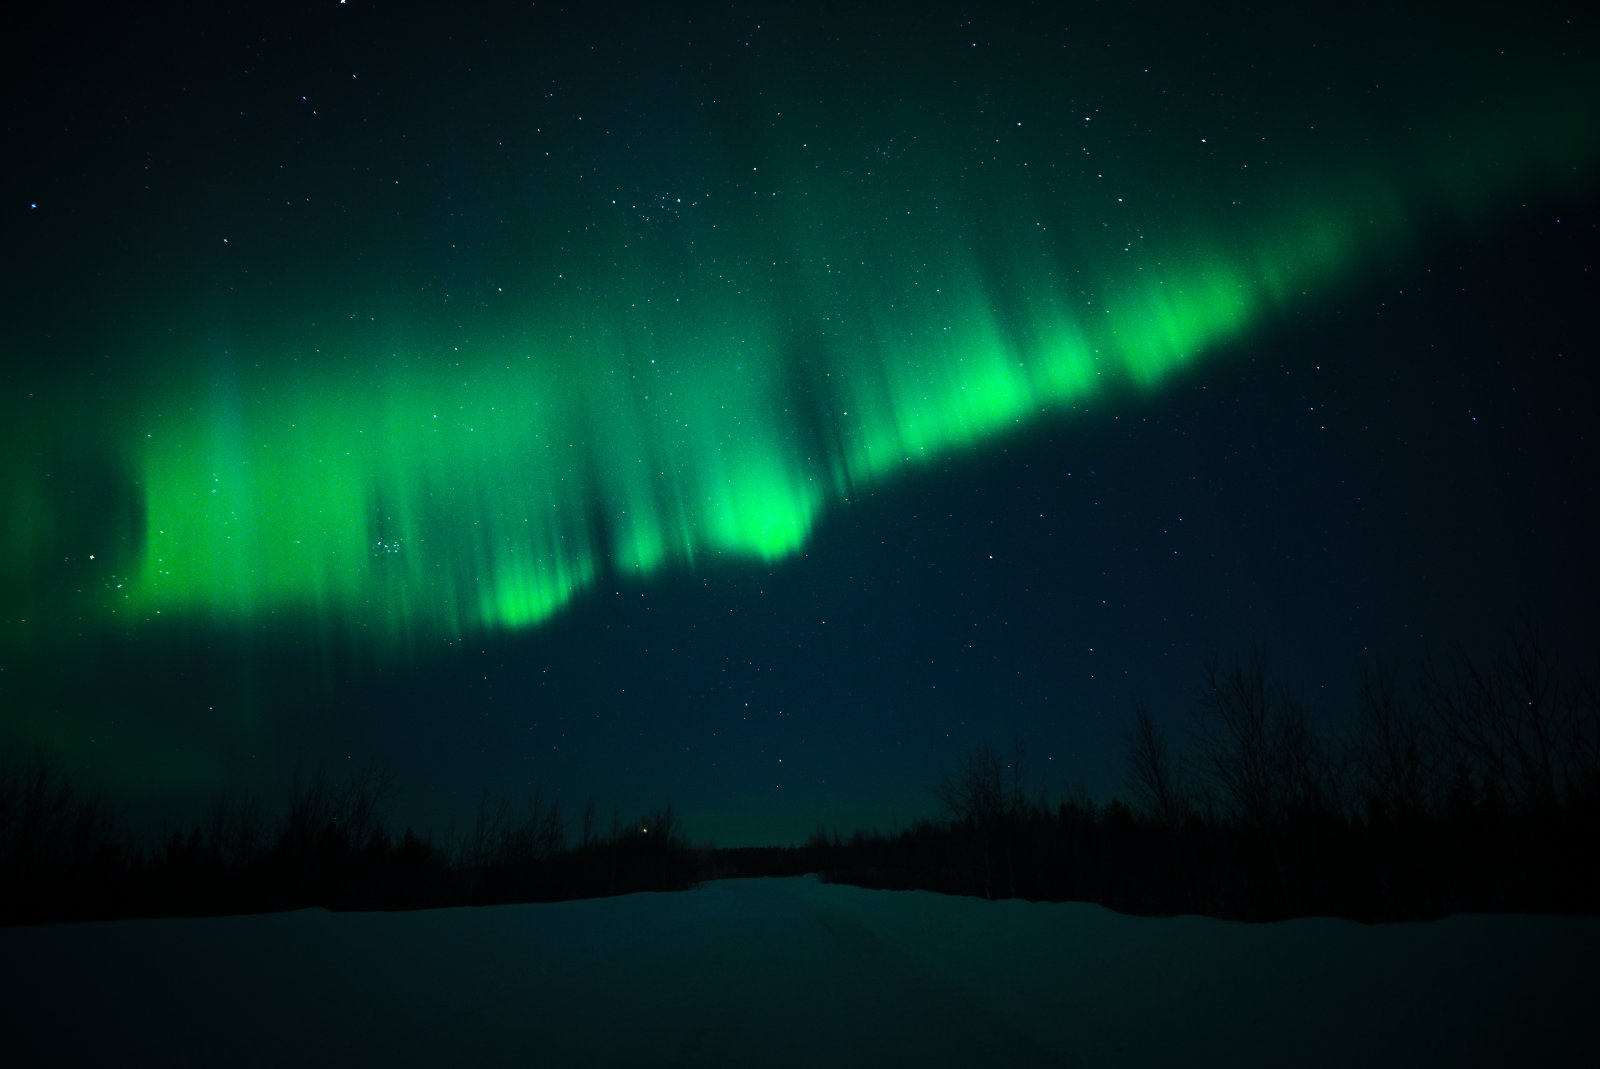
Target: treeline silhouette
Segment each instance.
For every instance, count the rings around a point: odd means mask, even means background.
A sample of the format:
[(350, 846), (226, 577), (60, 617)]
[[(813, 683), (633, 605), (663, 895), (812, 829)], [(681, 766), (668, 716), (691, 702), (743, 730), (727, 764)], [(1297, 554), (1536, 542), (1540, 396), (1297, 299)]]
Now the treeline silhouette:
[(1342, 736), (1319, 731), (1291, 691), (1272, 679), (1262, 657), (1206, 665), (1189, 751), (1179, 756), (1146, 708), (1137, 705), (1125, 745), (1129, 801), (1098, 805), (1081, 794), (1054, 802), (1030, 787), (1022, 745), (1003, 756), (989, 745), (974, 749), (934, 790), (944, 819), (924, 820), (897, 834), (858, 833), (847, 839), (821, 829), (792, 857), (766, 855), (759, 863), (772, 875), (797, 868), (818, 871), (827, 880), (874, 888), (925, 889), (955, 894), (1096, 902), (1123, 912), (1156, 915), (1187, 913), (1256, 920), (1327, 914), (1367, 921), (1429, 919), (1456, 912), (1600, 913), (1600, 705), (1593, 681), (1568, 678), (1531, 628), (1523, 628), (1492, 658), (1456, 657), (1448, 666), (1425, 660), (1407, 681), (1388, 668), (1369, 672), (1360, 689), (1360, 707)]
[(1429, 919), (1456, 912), (1600, 913), (1600, 697), (1593, 683), (1563, 673), (1530, 627), (1491, 657), (1420, 663), (1411, 677), (1377, 668), (1361, 682), (1359, 705), (1338, 735), (1319, 728), (1288, 688), (1272, 678), (1262, 657), (1207, 664), (1186, 752), (1179, 754), (1147, 709), (1136, 705), (1125, 748), (1129, 800), (1098, 804), (1080, 790), (1055, 800), (1030, 779), (1025, 748), (976, 747), (932, 789), (942, 813), (894, 833), (817, 831), (804, 846), (691, 850), (670, 805), (626, 823), (614, 812), (604, 822), (593, 800), (574, 816), (538, 793), (518, 804), (485, 796), (472, 820), (436, 839), (407, 828), (396, 836), (384, 821), (394, 784), (380, 767), (338, 784), (321, 774), (295, 782), (283, 811), (269, 818), (253, 800), (217, 801), (204, 822), (143, 848), (117, 823), (103, 798), (79, 793), (46, 755), (0, 761), (0, 923), (264, 912), (310, 907), (385, 910), (540, 901), (682, 889), (705, 879), (819, 873), (829, 882), (999, 898), (1093, 902), (1136, 915), (1201, 914), (1252, 921), (1325, 914), (1369, 921)]
[(0, 761), (0, 924), (144, 917), (241, 914), (306, 908), (389, 910), (543, 901), (688, 888), (697, 865), (670, 805), (625, 823), (615, 812), (605, 827), (593, 800), (569, 823), (559, 805), (537, 792), (520, 806), (486, 796), (469, 826), (449, 829), (441, 842), (409, 828), (395, 836), (382, 819), (394, 787), (385, 769), (373, 767), (338, 785), (321, 773), (295, 782), (283, 813), (271, 821), (254, 800), (218, 800), (205, 823), (171, 835), (153, 849), (136, 846), (99, 795), (81, 795), (47, 755), (37, 751), (27, 762)]

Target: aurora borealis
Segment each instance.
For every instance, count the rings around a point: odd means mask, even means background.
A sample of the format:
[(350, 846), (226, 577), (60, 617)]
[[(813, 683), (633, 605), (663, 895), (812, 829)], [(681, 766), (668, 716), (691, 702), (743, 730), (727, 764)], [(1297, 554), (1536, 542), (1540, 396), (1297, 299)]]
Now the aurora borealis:
[[(664, 10), (616, 21), (596, 11), (447, 25), (367, 5), (328, 5), (270, 26), (216, 19), (157, 46), (149, 67), (127, 58), (110, 27), (86, 52), (96, 88), (73, 86), (71, 72), (33, 76), (25, 163), (6, 204), (9, 245), (25, 276), (12, 289), (1, 583), (8, 605), (0, 634), (28, 662), (26, 733), (57, 739), (79, 721), (172, 737), (153, 692), (126, 699), (110, 677), (68, 699), (50, 699), (56, 668), (77, 659), (106, 665), (196, 656), (179, 634), (225, 634), (229, 650), (306, 645), (317, 723), (349, 717), (376, 753), (399, 722), (345, 711), (360, 673), (442, 673), (463, 648), (490, 641), (532, 651), (582, 602), (650, 595), (656, 584), (760, 584), (801, 563), (842, 510), (881, 494), (937, 494), (942, 464), (977, 464), (1005, 479), (1013, 445), (1068, 473), (1080, 466), (1057, 436), (1152, 412), (1247, 366), (1253, 345), (1277, 345), (1375, 281), (1403, 288), (1435, 248), (1508, 225), (1529, 205), (1590, 203), (1600, 144), (1590, 26), (1413, 21), (1375, 43), (1360, 18), (1309, 28), (1286, 17), (1210, 22), (938, 9), (849, 14)], [(268, 747), (283, 699), (260, 679), (296, 670), (212, 666), (202, 676), (237, 711), (205, 762), (225, 777), (235, 754)], [(1376, 374), (1408, 375), (1405, 353), (1371, 352)], [(1058, 559), (1037, 567), (1044, 585), (1074, 582)], [(40, 24), (47, 54), (78, 31)], [(773, 707), (807, 704), (801, 682)], [(591, 775), (579, 759), (544, 776)]]

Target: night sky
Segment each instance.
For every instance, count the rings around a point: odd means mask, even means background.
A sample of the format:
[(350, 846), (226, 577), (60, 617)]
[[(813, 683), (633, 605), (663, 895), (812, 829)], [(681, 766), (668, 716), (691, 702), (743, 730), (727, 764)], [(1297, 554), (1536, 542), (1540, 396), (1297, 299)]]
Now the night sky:
[(0, 395), (0, 742), (43, 746), (138, 817), (174, 819), (221, 792), (280, 797), (293, 772), (390, 762), (401, 786), (394, 817), (436, 827), (489, 791), (637, 810), (671, 801), (694, 839), (729, 845), (802, 840), (816, 825), (890, 828), (934, 811), (928, 788), (970, 745), (1024, 739), (1035, 781), (1104, 798), (1123, 786), (1121, 744), (1137, 697), (1181, 738), (1209, 657), (1263, 653), (1334, 738), (1347, 729), (1362, 668), (1460, 648), (1486, 652), (1520, 619), (1536, 621), (1570, 662), (1594, 658), (1597, 174), (1600, 170), (1600, 38), (1592, 15), (1425, 18), (1394, 7), (1219, 17), (1198, 7), (950, 5), (535, 5), (484, 15), (331, 0), (239, 15), (217, 5), (185, 18), (51, 6), (10, 23), (0, 233), (8, 263)]

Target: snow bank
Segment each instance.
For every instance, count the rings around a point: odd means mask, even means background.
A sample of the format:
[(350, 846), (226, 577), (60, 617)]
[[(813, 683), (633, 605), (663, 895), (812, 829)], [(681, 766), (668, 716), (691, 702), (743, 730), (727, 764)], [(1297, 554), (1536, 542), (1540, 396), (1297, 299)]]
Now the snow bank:
[(1466, 916), (1435, 923), (1365, 927), (1335, 919), (1249, 925), (1197, 918), (1133, 919), (1090, 905), (983, 901), (822, 885), (812, 879), (718, 881), (691, 892), (565, 903), (387, 914), (299, 913), (237, 918), (121, 922), (0, 930), (7, 1064), (311, 1065), (316, 1064), (729, 1065), (955, 1065), (1172, 1066), (1579, 1065), (1596, 1049), (1600, 919)]

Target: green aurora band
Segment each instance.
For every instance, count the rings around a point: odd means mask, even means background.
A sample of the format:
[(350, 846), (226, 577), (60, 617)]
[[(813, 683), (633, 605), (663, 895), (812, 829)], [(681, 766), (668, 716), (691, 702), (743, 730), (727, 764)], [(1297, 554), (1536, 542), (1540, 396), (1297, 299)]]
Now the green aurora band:
[[(1409, 256), (1429, 228), (1480, 224), (1513, 197), (1586, 188), (1596, 151), (1590, 102), (1570, 99), (1437, 125), (1402, 158), (1322, 146), (1249, 186), (1249, 205), (1232, 213), (1185, 200), (1183, 175), (1136, 168), (1116, 187), (1090, 173), (1017, 188), (1016, 173), (977, 175), (925, 140), (883, 155), (879, 184), (806, 158), (804, 145), (762, 158), (758, 175), (738, 184), (682, 181), (602, 207), (584, 247), (534, 256), (539, 268), (465, 307), (368, 292), (364, 316), (294, 318), (276, 310), (131, 388), (108, 432), (117, 467), (130, 473), (136, 506), (126, 549), (92, 577), (86, 618), (138, 628), (157, 618), (261, 626), (319, 625), (384, 652), (538, 625), (609, 576), (621, 582), (725, 560), (778, 562), (800, 551), (828, 508), (908, 470), (1098, 404), (1146, 393), (1388, 261)], [(13, 514), (37, 516), (11, 533), (10, 559), (38, 554), (51, 537), (41, 493), (12, 478)], [(1036, 144), (1035, 169), (1072, 153)]]

